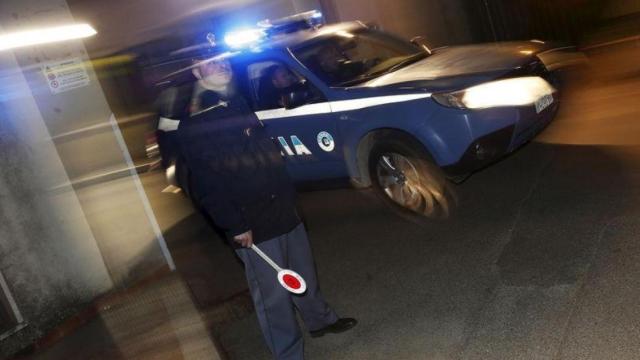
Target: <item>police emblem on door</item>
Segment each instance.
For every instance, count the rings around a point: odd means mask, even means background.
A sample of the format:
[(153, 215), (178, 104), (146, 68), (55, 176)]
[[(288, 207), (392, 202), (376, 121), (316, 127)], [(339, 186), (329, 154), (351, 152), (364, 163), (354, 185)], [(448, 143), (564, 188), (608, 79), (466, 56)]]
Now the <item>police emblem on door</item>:
[(325, 131), (321, 131), (317, 136), (317, 140), (318, 144), (323, 151), (329, 152), (333, 151), (335, 147), (335, 143), (333, 138), (331, 134)]

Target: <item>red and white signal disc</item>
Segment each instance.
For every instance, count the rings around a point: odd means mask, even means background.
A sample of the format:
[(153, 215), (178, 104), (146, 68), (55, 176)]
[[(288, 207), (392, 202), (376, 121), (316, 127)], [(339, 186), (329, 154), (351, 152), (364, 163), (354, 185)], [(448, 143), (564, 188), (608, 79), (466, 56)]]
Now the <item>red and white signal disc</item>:
[(263, 252), (255, 244), (251, 244), (251, 249), (255, 251), (258, 255), (274, 269), (277, 271), (277, 275), (279, 283), (287, 290), (295, 294), (301, 294), (305, 292), (307, 287), (305, 281), (299, 274), (294, 271), (287, 269), (283, 269), (278, 266), (272, 259)]
[(278, 279), (281, 285), (286, 289), (291, 292), (295, 294), (303, 294), (306, 290), (306, 283), (304, 279), (297, 273), (288, 269), (284, 269), (278, 272)]

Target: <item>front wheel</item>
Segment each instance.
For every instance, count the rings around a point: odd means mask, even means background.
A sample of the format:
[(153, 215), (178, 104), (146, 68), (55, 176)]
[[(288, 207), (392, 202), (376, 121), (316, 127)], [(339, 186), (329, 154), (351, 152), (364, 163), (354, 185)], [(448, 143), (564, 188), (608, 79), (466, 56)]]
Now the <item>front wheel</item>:
[(444, 219), (449, 217), (457, 204), (457, 197), (452, 184), (448, 181), (440, 168), (432, 162), (428, 154), (417, 141), (412, 139), (396, 138), (386, 138), (379, 141), (374, 146), (369, 157), (369, 171), (373, 187), (378, 195), (387, 203), (393, 207), (431, 219)]

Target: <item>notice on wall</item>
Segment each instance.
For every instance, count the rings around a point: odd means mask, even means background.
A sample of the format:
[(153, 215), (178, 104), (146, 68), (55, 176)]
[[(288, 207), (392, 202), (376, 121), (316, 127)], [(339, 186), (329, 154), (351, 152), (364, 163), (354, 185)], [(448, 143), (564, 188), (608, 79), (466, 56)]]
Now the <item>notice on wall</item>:
[(57, 94), (89, 85), (89, 77), (83, 62), (81, 58), (74, 58), (61, 61), (48, 63), (41, 67), (50, 89), (53, 94)]

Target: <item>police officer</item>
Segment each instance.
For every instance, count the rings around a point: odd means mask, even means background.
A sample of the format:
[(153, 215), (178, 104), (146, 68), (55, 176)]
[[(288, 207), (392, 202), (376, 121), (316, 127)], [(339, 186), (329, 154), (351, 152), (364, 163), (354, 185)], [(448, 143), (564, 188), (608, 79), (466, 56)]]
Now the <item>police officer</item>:
[[(356, 325), (357, 320), (349, 318), (339, 318), (326, 302), (319, 290), (313, 258), (306, 233), (295, 208), (295, 191), (280, 152), (244, 99), (234, 89), (232, 68), (222, 54), (198, 63), (193, 67), (193, 75), (198, 79), (189, 119), (180, 123), (178, 135), (196, 190), (197, 202), (225, 232), (236, 253), (244, 263), (246, 275), (256, 312), (266, 343), (276, 359), (303, 359), (303, 337), (297, 322), (294, 307), (298, 310), (312, 337), (345, 331)], [(275, 271), (249, 248), (253, 244), (259, 244), (261, 249), (281, 266), (298, 272), (307, 282), (307, 291), (302, 295), (293, 295), (279, 285)]]

